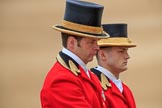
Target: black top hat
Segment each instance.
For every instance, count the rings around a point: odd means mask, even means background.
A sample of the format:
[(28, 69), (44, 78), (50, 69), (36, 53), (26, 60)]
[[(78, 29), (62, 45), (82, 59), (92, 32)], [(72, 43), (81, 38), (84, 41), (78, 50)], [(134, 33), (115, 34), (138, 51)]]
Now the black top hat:
[(94, 38), (106, 38), (110, 36), (105, 32), (103, 30), (101, 24), (102, 15), (104, 7), (101, 5), (93, 3), (83, 1), (73, 0), (66, 0), (66, 7), (65, 11), (64, 20), (63, 20), (61, 25), (54, 25), (53, 27), (54, 29), (59, 31), (62, 32), (77, 36), (91, 37)]
[(127, 24), (103, 24), (102, 26), (105, 32), (109, 33), (110, 37), (111, 38), (106, 39), (102, 39), (98, 41), (98, 43), (100, 47), (113, 46), (123, 46), (132, 47), (136, 47), (136, 44), (133, 44), (132, 41), (131, 42), (127, 36)]

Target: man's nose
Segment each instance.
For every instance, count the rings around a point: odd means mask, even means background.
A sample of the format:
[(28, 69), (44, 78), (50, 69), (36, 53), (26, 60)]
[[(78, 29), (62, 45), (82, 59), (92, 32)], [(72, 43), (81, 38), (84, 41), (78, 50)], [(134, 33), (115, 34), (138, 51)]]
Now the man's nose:
[(96, 50), (99, 50), (100, 49), (98, 44), (96, 44), (95, 47)]
[(127, 51), (126, 54), (126, 58), (129, 59), (130, 59), (130, 57)]

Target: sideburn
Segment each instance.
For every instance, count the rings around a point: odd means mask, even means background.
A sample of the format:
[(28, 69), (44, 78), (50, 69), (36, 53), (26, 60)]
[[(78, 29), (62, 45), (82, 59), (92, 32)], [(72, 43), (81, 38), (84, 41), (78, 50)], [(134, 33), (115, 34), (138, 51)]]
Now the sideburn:
[(77, 46), (80, 47), (81, 47), (80, 42), (82, 41), (80, 40), (84, 38), (82, 37), (74, 37), (77, 41)]

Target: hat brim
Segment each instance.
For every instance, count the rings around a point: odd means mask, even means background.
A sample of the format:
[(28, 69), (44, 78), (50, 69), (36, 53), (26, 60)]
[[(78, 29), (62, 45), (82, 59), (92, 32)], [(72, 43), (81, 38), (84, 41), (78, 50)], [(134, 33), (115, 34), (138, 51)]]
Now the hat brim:
[(101, 47), (114, 46), (118, 46), (131, 47), (136, 47), (136, 44), (132, 43), (128, 38), (108, 38), (106, 39), (102, 39), (98, 41), (98, 45)]
[(117, 46), (130, 47), (136, 47), (136, 45), (134, 44), (121, 43), (119, 44), (120, 43), (115, 44), (117, 43), (110, 43), (108, 44), (102, 44), (98, 46), (102, 47), (113, 46)]
[(91, 38), (104, 39), (110, 37), (108, 33), (107, 35), (107, 33), (103, 31), (103, 33), (101, 34), (95, 34), (82, 32), (69, 29), (64, 27), (60, 25), (53, 25), (52, 28), (58, 31), (69, 34), (77, 36), (79, 36)]

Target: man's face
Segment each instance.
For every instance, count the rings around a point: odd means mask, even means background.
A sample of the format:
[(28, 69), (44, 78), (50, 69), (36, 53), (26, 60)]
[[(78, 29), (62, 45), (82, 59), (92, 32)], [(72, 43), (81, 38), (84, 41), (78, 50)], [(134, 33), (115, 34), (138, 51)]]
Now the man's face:
[(127, 65), (129, 57), (130, 58), (127, 51), (128, 51), (128, 47), (110, 47), (112, 48), (106, 51), (107, 55), (106, 53), (107, 59), (107, 64), (111, 70), (112, 71), (120, 73), (121, 72), (127, 70)]
[(99, 46), (97, 44), (98, 39), (88, 38), (83, 38), (78, 42), (77, 43), (75, 46), (75, 51), (78, 56), (82, 59), (85, 64), (86, 64), (91, 61), (93, 60), (93, 56), (95, 56), (97, 52), (98, 49), (99, 51)]

